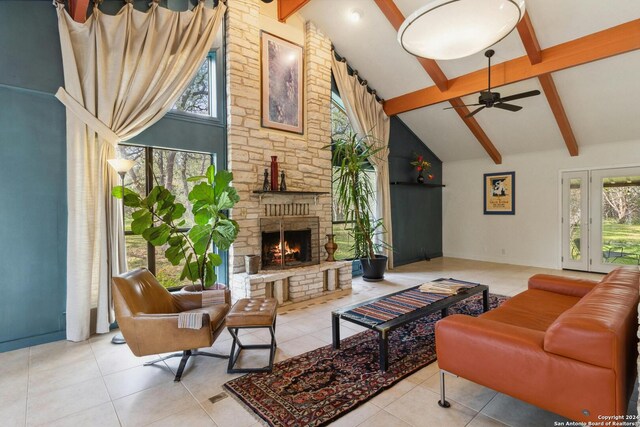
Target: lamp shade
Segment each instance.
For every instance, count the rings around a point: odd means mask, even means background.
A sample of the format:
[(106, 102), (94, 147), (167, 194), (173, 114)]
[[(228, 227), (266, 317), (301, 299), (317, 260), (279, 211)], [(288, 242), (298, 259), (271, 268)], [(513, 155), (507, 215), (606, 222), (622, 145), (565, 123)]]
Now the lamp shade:
[(398, 32), (398, 41), (406, 51), (416, 56), (440, 60), (447, 60), (461, 58), (481, 51), (503, 39), (513, 30), (525, 13), (525, 0), (433, 0), (414, 12), (404, 21)]
[(119, 174), (125, 174), (135, 165), (135, 161), (126, 159), (109, 159), (107, 161), (112, 168)]

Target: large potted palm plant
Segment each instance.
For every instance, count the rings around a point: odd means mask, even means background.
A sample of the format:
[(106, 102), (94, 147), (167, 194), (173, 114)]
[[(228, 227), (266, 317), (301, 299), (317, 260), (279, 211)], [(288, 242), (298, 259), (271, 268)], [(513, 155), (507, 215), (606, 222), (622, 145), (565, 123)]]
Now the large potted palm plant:
[(337, 206), (342, 210), (349, 235), (353, 242), (352, 248), (356, 258), (360, 258), (363, 268), (363, 280), (368, 281), (378, 281), (383, 279), (387, 261), (387, 256), (378, 253), (382, 248), (389, 246), (382, 241), (381, 237), (385, 230), (383, 225), (382, 218), (375, 218), (371, 204), (374, 199), (375, 190), (371, 179), (366, 175), (370, 167), (369, 159), (373, 158), (383, 149), (374, 147), (371, 141), (371, 137), (359, 137), (351, 132), (347, 137), (334, 139), (333, 144), (333, 163), (336, 167), (333, 178), (334, 192)]
[(190, 279), (193, 288), (203, 290), (214, 285), (217, 279), (215, 268), (222, 264), (222, 258), (213, 251), (214, 246), (221, 251), (227, 250), (237, 237), (239, 226), (235, 221), (227, 217), (226, 212), (240, 200), (235, 188), (229, 185), (233, 178), (233, 173), (223, 170), (217, 172), (212, 164), (203, 176), (192, 177), (188, 180), (198, 182), (187, 195), (192, 205), (192, 211), (195, 224), (188, 232), (182, 231), (185, 223), (183, 216), (186, 212), (185, 205), (175, 202), (176, 198), (167, 188), (157, 184), (145, 198), (129, 188), (119, 186), (113, 188), (112, 193), (114, 197), (123, 199), (124, 205), (133, 208), (131, 229), (135, 235), (140, 235), (153, 246), (166, 246), (165, 257), (175, 266), (185, 263), (179, 280)]

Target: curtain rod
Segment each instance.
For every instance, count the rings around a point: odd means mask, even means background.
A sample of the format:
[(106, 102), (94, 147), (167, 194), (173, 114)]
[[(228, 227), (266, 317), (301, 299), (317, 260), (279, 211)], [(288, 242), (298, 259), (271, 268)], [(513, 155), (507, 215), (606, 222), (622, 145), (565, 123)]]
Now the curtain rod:
[(347, 69), (350, 75), (354, 76), (362, 85), (366, 86), (368, 93), (372, 94), (380, 104), (384, 103), (384, 99), (378, 96), (376, 90), (371, 88), (368, 84), (367, 80), (360, 77), (357, 70), (352, 69), (350, 65), (347, 62), (346, 58), (339, 55), (332, 44), (332, 51), (336, 58), (341, 62), (347, 63)]

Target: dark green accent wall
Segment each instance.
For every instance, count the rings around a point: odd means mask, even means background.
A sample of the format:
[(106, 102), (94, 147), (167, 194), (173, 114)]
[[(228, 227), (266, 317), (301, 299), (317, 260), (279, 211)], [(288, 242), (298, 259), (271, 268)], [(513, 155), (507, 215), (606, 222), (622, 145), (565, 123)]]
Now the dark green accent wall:
[[(63, 78), (56, 12), (50, 0), (2, 0), (0, 6), (0, 296), (0, 352), (65, 338), (64, 316), (66, 296), (66, 137), (64, 108), (53, 95), (63, 83)], [(210, 123), (180, 119), (169, 115), (131, 141), (137, 144), (218, 153), (218, 166), (226, 165), (226, 137), (224, 122)], [(108, 14), (122, 7), (124, 2), (107, 0), (101, 8)], [(184, 11), (187, 6), (187, 0), (170, 0), (169, 7)], [(144, 10), (148, 1), (135, 1), (136, 8)], [(219, 72), (218, 88), (224, 88), (223, 73)], [(220, 102), (219, 116), (225, 118), (224, 102)], [(219, 53), (219, 70), (223, 70), (224, 55)]]
[[(394, 260), (394, 265), (398, 266), (430, 258), (442, 256), (442, 189), (419, 186), (391, 185), (391, 196)], [(436, 184), (442, 184), (442, 163), (416, 135), (397, 117), (392, 117), (390, 121), (389, 162), (391, 182), (415, 182), (418, 174), (409, 163), (413, 160), (413, 153), (421, 154), (428, 161), (432, 164), (431, 172), (436, 176), (433, 181), (425, 181)]]

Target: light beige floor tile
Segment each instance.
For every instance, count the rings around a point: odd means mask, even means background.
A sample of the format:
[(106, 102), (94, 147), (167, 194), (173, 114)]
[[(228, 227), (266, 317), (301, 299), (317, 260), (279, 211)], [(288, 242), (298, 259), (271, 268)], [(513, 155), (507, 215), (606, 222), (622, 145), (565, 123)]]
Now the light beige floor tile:
[(249, 412), (232, 397), (229, 396), (214, 403), (208, 400), (201, 401), (200, 404), (214, 421), (218, 427), (248, 427), (256, 424), (259, 420), (257, 416)]
[(195, 408), (190, 408), (149, 424), (149, 426), (156, 427), (173, 427), (181, 425), (191, 427), (216, 427), (216, 425), (206, 412), (200, 407)]
[(362, 424), (365, 420), (369, 419), (382, 411), (379, 407), (370, 403), (366, 402), (360, 406), (330, 424), (330, 426), (335, 427), (354, 427)]
[(51, 391), (47, 391), (33, 395), (29, 393), (27, 405), (27, 425), (34, 425), (41, 424), (61, 418), (90, 408), (109, 401), (110, 399), (102, 378), (95, 378), (87, 381)]
[(198, 407), (197, 401), (191, 396), (183, 385), (179, 383), (172, 383), (168, 384), (163, 384), (113, 401), (118, 416), (123, 426), (136, 426), (148, 424), (164, 418), (181, 411)]
[(103, 375), (107, 375), (141, 365), (144, 363), (158, 358), (158, 355), (153, 355), (140, 357), (136, 357), (126, 345), (115, 345), (106, 348), (104, 351), (95, 352), (95, 357), (102, 374)]
[(0, 384), (2, 384), (2, 379), (6, 374), (17, 371), (22, 371), (28, 369), (30, 351), (29, 347), (21, 349), (0, 353)]
[(74, 365), (96, 359), (88, 342), (76, 343), (65, 341), (59, 341), (34, 347), (31, 350), (29, 365), (30, 372), (40, 371), (54, 369), (59, 369), (65, 366)]
[(278, 349), (289, 355), (298, 355), (315, 349), (327, 345), (323, 341), (315, 337), (308, 335), (303, 336), (292, 340), (287, 341), (283, 343), (278, 343)]
[[(497, 392), (490, 389), (469, 381), (463, 378), (450, 375), (445, 375), (445, 393), (447, 400), (452, 399), (462, 403), (467, 406), (476, 411), (480, 411), (492, 399), (496, 396)], [(435, 393), (439, 395), (440, 391), (440, 375), (434, 375), (420, 385), (428, 388)]]
[(439, 367), (437, 361), (435, 361), (406, 378), (407, 380), (416, 384), (420, 384), (435, 375), (439, 374)]
[(507, 426), (507, 425), (496, 420), (481, 413), (479, 413), (466, 427), (503, 427)]
[(27, 396), (25, 395), (7, 397), (0, 401), (0, 425), (11, 427), (16, 426), (24, 426), (26, 419)]
[(157, 364), (146, 366), (139, 366), (104, 376), (104, 380), (111, 399), (113, 400), (151, 388), (161, 384), (168, 384), (173, 382), (174, 375), (168, 367), (162, 361)]
[(546, 425), (554, 426), (554, 422), (565, 422), (569, 420), (556, 414), (549, 412), (503, 394), (499, 393), (483, 409), (481, 413), (513, 427), (534, 427)]
[(83, 382), (95, 378), (100, 378), (101, 374), (95, 358), (91, 357), (72, 364), (66, 364), (56, 367), (48, 369), (31, 369), (29, 376), (29, 394), (35, 394), (52, 391), (58, 389)]
[(26, 399), (28, 382), (28, 368), (16, 368), (15, 370), (11, 370), (0, 374), (0, 403), (11, 398), (17, 398), (22, 397)]
[(456, 427), (458, 426), (463, 427), (475, 417), (476, 412), (469, 408), (455, 401), (448, 399), (451, 404), (450, 408), (441, 408), (437, 403), (439, 396), (425, 387), (418, 385), (407, 393), (394, 402), (385, 407), (386, 411), (408, 423), (416, 427), (447, 426)]
[(47, 422), (46, 427), (76, 427), (80, 426), (103, 427), (119, 427), (120, 425), (119, 421), (112, 403), (108, 402), (102, 404), (52, 422)]
[(416, 387), (416, 384), (408, 381), (406, 379), (399, 382), (389, 389), (382, 392), (376, 396), (369, 400), (369, 403), (376, 405), (380, 408), (384, 408), (401, 397), (415, 387)]
[(409, 424), (383, 410), (374, 414), (374, 415), (363, 422), (358, 426), (365, 427), (411, 427)]

